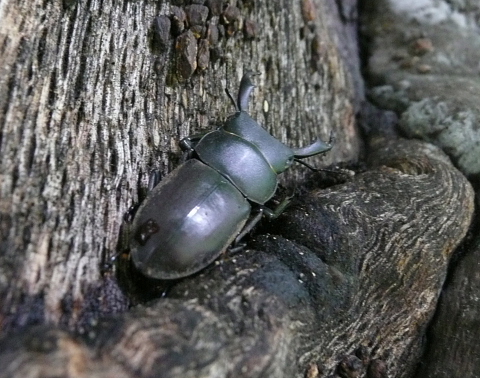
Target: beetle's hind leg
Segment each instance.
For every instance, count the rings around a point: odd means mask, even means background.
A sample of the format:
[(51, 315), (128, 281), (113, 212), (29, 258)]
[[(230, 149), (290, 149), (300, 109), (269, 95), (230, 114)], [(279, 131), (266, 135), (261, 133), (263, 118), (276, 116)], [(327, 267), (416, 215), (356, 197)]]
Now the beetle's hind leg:
[(152, 191), (155, 186), (157, 186), (161, 179), (160, 171), (158, 170), (153, 170), (150, 174), (149, 176), (148, 189), (149, 192)]
[(235, 239), (233, 243), (233, 248), (237, 248), (242, 244), (243, 244), (241, 248), (242, 248), (246, 245), (242, 243), (240, 243), (241, 239), (250, 232), (261, 219), (264, 213), (265, 208), (262, 206), (258, 208), (257, 212), (254, 216), (250, 218)]

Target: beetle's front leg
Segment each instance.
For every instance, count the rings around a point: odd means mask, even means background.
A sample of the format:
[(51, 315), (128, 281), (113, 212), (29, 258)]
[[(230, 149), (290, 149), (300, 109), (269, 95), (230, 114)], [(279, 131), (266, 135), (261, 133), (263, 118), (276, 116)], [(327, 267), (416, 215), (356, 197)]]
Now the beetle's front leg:
[(179, 145), (182, 150), (183, 151), (187, 153), (187, 157), (188, 159), (192, 158), (193, 154), (195, 150), (195, 147), (198, 143), (207, 133), (203, 133), (199, 134), (196, 134), (185, 137), (180, 140)]

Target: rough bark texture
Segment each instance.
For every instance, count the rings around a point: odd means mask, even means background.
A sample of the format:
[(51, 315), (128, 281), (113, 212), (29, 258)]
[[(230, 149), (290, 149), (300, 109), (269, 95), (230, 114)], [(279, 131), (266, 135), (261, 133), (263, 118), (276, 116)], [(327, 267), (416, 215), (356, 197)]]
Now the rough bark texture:
[[(212, 129), (232, 113), (222, 87), (235, 93), (239, 77), (247, 68), (260, 72), (249, 113), (279, 138), (291, 145), (305, 145), (318, 134), (325, 139), (332, 129), (338, 138), (335, 149), (318, 165), (358, 160), (361, 145), (354, 118), (363, 94), (356, 56), (346, 64), (342, 59), (357, 53), (352, 44), (357, 2), (287, 1), (225, 1), (125, 2), (92, 1), (0, 2), (0, 118), (1, 124), (0, 249), (0, 377), (273, 377), (410, 377), (420, 357), (425, 330), (432, 317), (452, 253), (467, 232), (473, 214), (473, 189), (439, 149), (426, 143), (396, 139), (388, 113), (373, 112), (363, 119), (369, 135), (368, 163), (362, 174), (341, 176), (313, 175), (281, 218), (258, 228), (242, 252), (226, 255), (198, 274), (175, 282), (151, 281), (138, 274), (125, 254), (118, 258), (117, 276), (102, 268), (117, 251), (125, 209), (142, 196), (150, 168), (166, 172), (179, 163), (178, 139), (184, 136)], [(284, 176), (286, 184), (302, 176), (300, 169)], [(129, 304), (140, 304), (126, 311)]]
[[(115, 255), (124, 213), (141, 195), (140, 188), (145, 188), (151, 168), (166, 173), (179, 164), (178, 140), (187, 135), (213, 129), (234, 111), (224, 92), (225, 84), (235, 94), (242, 71), (251, 69), (260, 73), (255, 79), (257, 86), (250, 109), (251, 114), (283, 141), (291, 145), (305, 145), (317, 136), (326, 139), (332, 130), (337, 135), (337, 147), (318, 165), (358, 159), (360, 143), (354, 121), (354, 91), (336, 47), (336, 41), (325, 20), (332, 11), (322, 2), (258, 1), (232, 1), (209, 1), (202, 5), (185, 5), (179, 0), (176, 8), (166, 1), (4, 1), (0, 1), (0, 115), (1, 132), (0, 235), (0, 328), (5, 330), (33, 323), (50, 322), (78, 329), (91, 317), (125, 310), (127, 302), (109, 274), (102, 276), (103, 266)], [(298, 169), (287, 174), (286, 180), (302, 176)]]
[[(452, 165), (443, 153), (431, 145), (413, 141), (392, 140), (379, 137), (372, 140), (371, 169), (329, 189), (314, 189), (304, 195), (274, 224), (260, 230), (249, 243), (249, 249), (237, 255), (229, 256), (195, 276), (170, 284), (165, 298), (139, 306), (122, 316), (105, 318), (78, 340), (58, 330), (38, 328), (4, 340), (0, 345), (0, 361), (4, 369), (0, 376), (33, 376), (46, 360), (67, 376), (127, 376), (156, 377), (160, 371), (163, 377), (276, 377), (328, 376), (337, 372), (342, 377), (374, 376), (373, 370), (396, 377), (410, 377), (419, 359), (425, 329), (432, 316), (452, 252), (466, 233), (473, 211), (473, 192), (469, 183)], [(147, 281), (142, 290), (155, 290)], [(319, 184), (314, 178), (310, 185)], [(16, 370), (21, 360), (22, 369)], [(46, 353), (48, 360), (40, 359)]]
[(442, 294), (435, 318), (428, 332), (428, 339), (427, 350), (417, 373), (416, 378), (430, 378), (477, 377), (480, 365), (480, 347), (478, 341), (480, 337), (480, 304), (478, 298), (478, 294), (480, 290), (480, 241), (477, 233), (476, 239), (456, 266), (452, 273), (449, 281)]
[[(476, 186), (478, 203), (480, 168), (480, 95), (480, 81), (478, 76), (480, 44), (480, 5), (478, 1), (446, 0), (429, 0), (420, 2), (389, 0), (364, 1), (363, 29), (367, 42), (367, 83), (373, 87), (368, 90), (370, 98), (380, 107), (394, 111), (398, 115), (400, 128), (406, 135), (430, 141), (442, 148), (452, 159), (456, 165)], [(479, 376), (480, 366), (480, 329), (478, 323), (480, 316), (478, 292), (480, 286), (479, 263), (478, 216), (472, 227), (471, 236), (452, 266), (433, 322), (426, 336), (426, 353), (415, 377), (422, 378), (475, 378)]]
[(401, 115), (399, 127), (410, 137), (421, 138), (436, 144), (448, 152), (455, 164), (471, 179), (480, 180), (480, 131), (478, 125), (480, 121), (480, 104), (479, 100), (480, 82), (478, 75), (478, 63), (480, 59), (480, 38), (478, 32), (480, 25), (480, 11), (477, 3), (452, 0), (427, 0), (421, 3), (407, 1), (383, 0), (364, 1), (363, 31), (368, 40), (367, 77), (368, 84), (373, 87), (369, 91), (371, 100), (383, 108), (393, 110)]

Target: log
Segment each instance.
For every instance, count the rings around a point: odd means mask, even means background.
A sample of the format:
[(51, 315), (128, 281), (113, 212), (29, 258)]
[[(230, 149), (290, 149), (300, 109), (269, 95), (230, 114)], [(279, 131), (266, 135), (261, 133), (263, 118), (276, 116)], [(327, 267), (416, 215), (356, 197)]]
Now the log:
[[(121, 3), (113, 1), (12, 1), (4, 1), (0, 9), (0, 122), (1, 126), (0, 199), (0, 329), (4, 332), (39, 323), (62, 325), (72, 330), (80, 330), (100, 316), (126, 311), (130, 302), (118, 286), (111, 268), (111, 259), (117, 255), (124, 215), (129, 207), (144, 197), (150, 171), (157, 170), (164, 176), (182, 161), (178, 140), (185, 136), (214, 129), (235, 111), (224, 92), (225, 87), (235, 94), (242, 72), (252, 69), (260, 73), (255, 78), (257, 87), (249, 110), (253, 117), (284, 142), (294, 146), (306, 145), (318, 136), (327, 140), (332, 130), (337, 136), (337, 147), (326, 157), (311, 160), (318, 166), (358, 160), (361, 144), (354, 116), (359, 99), (336, 45), (336, 38), (327, 21), (330, 14), (335, 19), (335, 9), (320, 1), (289, 2), (249, 1), (209, 1), (194, 5), (186, 1), (140, 1)], [(293, 182), (305, 175), (305, 169), (296, 169), (284, 176), (284, 183)]]
[[(124, 4), (94, 0), (86, 3), (68, 0), (47, 2), (6, 1), (0, 9), (3, 22), (0, 31), (0, 116), (1, 128), (0, 248), (0, 377), (58, 376), (79, 377), (314, 377), (325, 376), (410, 377), (419, 358), (426, 326), (432, 317), (450, 257), (469, 227), (473, 210), (473, 190), (442, 152), (428, 144), (375, 135), (383, 127), (371, 127), (368, 169), (352, 177), (345, 171), (335, 179), (318, 173), (297, 190), (296, 201), (280, 219), (257, 229), (242, 252), (226, 255), (198, 274), (175, 282), (152, 281), (137, 274), (125, 253), (113, 269), (109, 259), (125, 249), (120, 230), (126, 209), (144, 195), (149, 171), (155, 168), (165, 174), (181, 161), (177, 143), (182, 136), (212, 129), (231, 113), (222, 89), (226, 86), (233, 92), (244, 69), (260, 71), (250, 113), (280, 139), (291, 145), (305, 145), (318, 134), (325, 139), (332, 129), (338, 138), (335, 149), (324, 159), (312, 160), (318, 166), (358, 161), (362, 145), (355, 117), (363, 97), (358, 60), (355, 47), (356, 2), (343, 2), (336, 8), (333, 1), (270, 2), (222, 1), (128, 2)], [(290, 187), (306, 174), (300, 168), (284, 176), (283, 184)]]
[[(369, 98), (380, 107), (395, 111), (399, 119), (399, 127), (404, 135), (429, 141), (442, 148), (474, 186), (478, 196), (480, 172), (480, 131), (477, 124), (480, 117), (478, 68), (480, 39), (478, 33), (480, 10), (478, 3), (447, 2), (443, 1), (417, 3), (406, 1), (374, 0), (365, 3), (362, 15), (364, 36), (368, 41), (366, 55), (366, 70)], [(479, 315), (478, 293), (480, 278), (478, 274), (479, 248), (477, 215), (471, 227), (469, 236), (459, 249), (449, 269), (448, 275), (434, 319), (426, 334), (425, 352), (415, 376), (419, 378), (474, 378), (479, 376), (480, 364), (480, 352), (478, 319)]]
[(480, 279), (478, 275), (479, 267), (480, 244), (478, 234), (468, 245), (461, 259), (458, 260), (450, 274), (447, 284), (440, 298), (439, 305), (433, 322), (427, 333), (428, 342), (425, 354), (416, 376), (424, 378), (463, 377), (477, 377), (480, 364), (480, 357), (478, 339), (480, 335), (480, 329), (478, 325), (478, 316), (480, 308), (477, 298), (480, 287)]
[[(325, 377), (329, 376), (352, 377), (410, 377), (419, 361), (425, 330), (432, 317), (452, 253), (466, 233), (473, 214), (473, 191), (470, 184), (439, 149), (423, 142), (377, 137), (371, 139), (370, 169), (327, 188), (321, 188), (318, 177), (311, 179), (317, 188), (303, 193), (285, 214), (271, 225), (264, 225), (250, 240), (246, 251), (225, 258), (198, 274), (168, 285), (165, 297), (145, 303), (120, 316), (103, 318), (82, 336), (76, 338), (56, 329), (42, 327), (0, 341), (0, 363), (5, 367), (0, 377), (34, 376), (35, 372), (46, 368), (46, 360), (67, 377), (89, 376), (184, 377)], [(152, 282), (144, 282), (143, 290), (166, 290), (153, 287)]]

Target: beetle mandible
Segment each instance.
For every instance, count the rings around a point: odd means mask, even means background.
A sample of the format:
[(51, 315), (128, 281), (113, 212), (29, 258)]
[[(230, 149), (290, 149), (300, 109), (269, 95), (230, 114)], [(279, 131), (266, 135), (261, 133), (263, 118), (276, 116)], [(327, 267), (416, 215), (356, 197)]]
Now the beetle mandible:
[(206, 267), (234, 242), (238, 242), (259, 221), (263, 213), (275, 217), (284, 209), (288, 199), (284, 201), (273, 211), (263, 205), (274, 196), (277, 186), (277, 175), (289, 168), (294, 161), (326, 152), (332, 148), (332, 139), (327, 143), (318, 140), (309, 146), (297, 149), (286, 146), (267, 132), (246, 112), (250, 94), (254, 87), (248, 72), (241, 80), (237, 102), (229, 95), (237, 110), (226, 122), (223, 127), (205, 134), (183, 138), (180, 143), (181, 148), (189, 153), (189, 159), (173, 171), (155, 187), (151, 191), (136, 213), (132, 226), (131, 255), (134, 265), (147, 277), (158, 279), (176, 279), (190, 275)]

